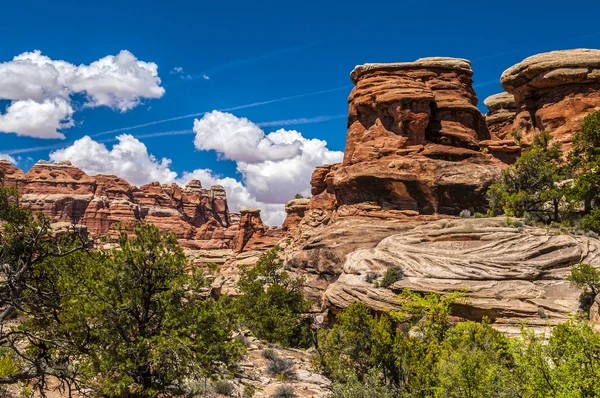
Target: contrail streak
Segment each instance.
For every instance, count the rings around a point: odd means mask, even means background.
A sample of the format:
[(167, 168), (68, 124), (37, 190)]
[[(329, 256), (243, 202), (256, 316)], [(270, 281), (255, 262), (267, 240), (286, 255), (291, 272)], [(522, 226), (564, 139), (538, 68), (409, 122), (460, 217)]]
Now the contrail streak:
[(339, 114), (337, 115), (319, 116), (311, 118), (303, 118), (283, 120), (256, 123), (259, 127), (280, 126), (316, 123), (329, 121), (348, 117), (346, 114)]
[(482, 87), (494, 84), (499, 84), (499, 79), (495, 79), (493, 80), (485, 81), (480, 83), (474, 84), (473, 87), (475, 88)]
[[(340, 114), (336, 115), (324, 115), (308, 118), (299, 118), (262, 122), (257, 123), (255, 124), (261, 127), (278, 126), (297, 125), (304, 124), (319, 123), (344, 118), (348, 116), (345, 114)], [(74, 141), (71, 142), (35, 147), (14, 149), (1, 152), (7, 155), (12, 155), (46, 150), (59, 149), (72, 145)], [(167, 136), (190, 135), (194, 134), (193, 130), (189, 129), (183, 130), (175, 130), (151, 133), (135, 135), (131, 135), (135, 138), (139, 139), (159, 137)], [(110, 139), (98, 140), (96, 142), (101, 143), (116, 142), (117, 138), (108, 138)]]
[[(271, 104), (274, 103), (324, 94), (338, 91), (351, 88), (353, 85), (346, 85), (340, 87), (314, 92), (282, 97), (275, 99), (263, 101), (227, 108), (217, 109), (221, 111), (233, 111), (248, 108)], [(160, 120), (137, 125), (112, 130), (101, 132), (91, 136), (94, 137), (105, 135), (113, 133), (131, 130), (140, 128), (189, 118), (202, 116), (209, 111), (205, 111)]]

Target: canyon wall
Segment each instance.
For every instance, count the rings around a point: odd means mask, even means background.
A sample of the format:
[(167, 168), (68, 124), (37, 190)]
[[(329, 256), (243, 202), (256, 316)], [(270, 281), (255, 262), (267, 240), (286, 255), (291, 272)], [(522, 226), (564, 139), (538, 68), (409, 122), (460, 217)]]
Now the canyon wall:
[(0, 160), (0, 172), (3, 176), (3, 184), (16, 187), (21, 195), (19, 199), (21, 206), (44, 214), (55, 224), (63, 223), (84, 225), (93, 238), (115, 234), (118, 227), (132, 232), (133, 227), (143, 222), (154, 224), (161, 230), (175, 233), (181, 245), (188, 250), (223, 250), (227, 253), (243, 251), (249, 241), (255, 241), (264, 236), (272, 246), (282, 234), (265, 227), (260, 219), (259, 211), (254, 212), (252, 223), (246, 223), (243, 212), (240, 222), (232, 223), (224, 188), (218, 184), (204, 189), (199, 180), (192, 180), (184, 187), (174, 184), (149, 183), (140, 187), (132, 186), (123, 179), (112, 175), (102, 175), (90, 176), (67, 161), (52, 163), (41, 161), (37, 163), (26, 173), (4, 160)]

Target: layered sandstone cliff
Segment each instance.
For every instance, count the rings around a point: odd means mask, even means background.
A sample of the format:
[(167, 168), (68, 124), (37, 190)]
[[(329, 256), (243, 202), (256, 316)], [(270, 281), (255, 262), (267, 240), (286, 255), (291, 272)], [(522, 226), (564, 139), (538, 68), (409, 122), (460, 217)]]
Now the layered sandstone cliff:
[[(84, 225), (93, 238), (113, 234), (117, 228), (131, 229), (142, 222), (155, 224), (160, 230), (175, 233), (183, 247), (196, 250), (223, 250), (229, 254), (234, 250), (241, 251), (251, 239), (257, 240), (263, 236), (271, 237), (270, 243), (275, 244), (274, 232), (267, 233), (257, 212), (251, 223), (233, 224), (228, 210), (226, 194), (223, 186), (215, 185), (207, 189), (203, 188), (200, 181), (192, 180), (183, 188), (175, 184), (150, 183), (139, 187), (132, 186), (121, 178), (109, 175), (90, 176), (67, 161), (52, 163), (41, 161), (37, 163), (26, 173), (7, 162), (0, 160), (0, 174), (4, 175), (2, 184), (16, 187), (21, 195), (19, 199), (21, 206), (46, 215), (52, 222)], [(261, 225), (262, 229), (255, 226)]]

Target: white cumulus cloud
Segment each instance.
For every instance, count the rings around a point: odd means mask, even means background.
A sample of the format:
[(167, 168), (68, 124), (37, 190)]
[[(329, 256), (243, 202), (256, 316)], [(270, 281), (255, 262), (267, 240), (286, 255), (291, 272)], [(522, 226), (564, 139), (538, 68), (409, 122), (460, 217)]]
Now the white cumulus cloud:
[(222, 157), (236, 162), (238, 171), (242, 176), (244, 195), (239, 196), (240, 205), (263, 208), (263, 215), (275, 224), (282, 222), (285, 215), (283, 211), (284, 204), (298, 193), (306, 196), (310, 196), (310, 177), (316, 166), (335, 163), (342, 160), (344, 152), (328, 150), (326, 141), (306, 138), (298, 131), (281, 129), (267, 134), (258, 126), (245, 118), (240, 118), (228, 113), (214, 111), (206, 114), (202, 119), (194, 121), (194, 131), (196, 135), (194, 142), (196, 148), (203, 150), (214, 150)]
[(11, 61), (0, 63), (0, 99), (12, 101), (0, 115), (0, 132), (40, 138), (65, 138), (61, 130), (74, 126), (72, 117), (74, 112), (71, 96), (76, 93), (82, 93), (87, 97), (84, 106), (91, 107), (105, 106), (124, 112), (137, 106), (143, 98), (159, 98), (166, 92), (160, 85), (161, 81), (158, 75), (158, 68), (155, 63), (140, 61), (131, 53), (125, 50), (116, 55), (107, 56), (87, 65), (75, 65), (62, 60), (54, 60), (36, 51), (16, 55)]
[(18, 162), (17, 161), (14, 157), (11, 156), (6, 154), (0, 153), (0, 160), (5, 160), (14, 165), (17, 165)]
[(324, 140), (306, 138), (298, 131), (281, 129), (267, 134), (259, 127), (247, 119), (220, 112), (212, 112), (195, 121), (194, 128), (196, 135), (194, 142), (199, 149), (216, 151), (222, 157), (235, 161), (242, 180), (217, 175), (209, 169), (198, 169), (178, 174), (171, 169), (171, 159), (159, 159), (149, 153), (146, 146), (138, 139), (126, 133), (117, 137), (118, 143), (109, 148), (87, 136), (75, 141), (71, 146), (51, 153), (49, 158), (53, 161), (68, 160), (89, 174), (115, 174), (138, 186), (153, 181), (164, 183), (176, 182), (183, 186), (192, 179), (199, 179), (203, 186), (222, 185), (226, 189), (230, 209), (235, 212), (247, 207), (260, 208), (263, 221), (270, 225), (280, 225), (285, 217), (284, 204), (298, 193), (310, 196), (310, 177), (316, 166), (340, 162), (344, 153), (337, 151), (331, 151)]
[(100, 174), (113, 174), (123, 178), (133, 185), (139, 186), (152, 181), (159, 181), (164, 183), (176, 181), (177, 173), (170, 169), (171, 160), (166, 158), (159, 159), (150, 154), (144, 144), (130, 135), (124, 134), (117, 137), (118, 142), (110, 150), (104, 145), (86, 136), (74, 142), (71, 146), (50, 153), (50, 159), (54, 161), (69, 160), (75, 165), (91, 175)]

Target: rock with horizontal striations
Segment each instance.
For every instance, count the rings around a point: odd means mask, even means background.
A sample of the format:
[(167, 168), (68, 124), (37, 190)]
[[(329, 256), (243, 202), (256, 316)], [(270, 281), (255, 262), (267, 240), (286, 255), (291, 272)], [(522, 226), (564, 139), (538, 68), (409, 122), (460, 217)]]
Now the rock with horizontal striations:
[(296, 229), (298, 225), (304, 217), (306, 211), (309, 203), (311, 199), (305, 198), (300, 198), (288, 201), (285, 206), (286, 216), (281, 228), (285, 232), (291, 231)]
[[(218, 184), (204, 190), (199, 180), (191, 181), (183, 188), (176, 184), (150, 183), (137, 188), (121, 178), (111, 175), (90, 176), (67, 161), (52, 163), (40, 161), (25, 174), (19, 169), (5, 161), (0, 161), (0, 173), (4, 176), (1, 183), (8, 186), (16, 186), (21, 195), (20, 204), (26, 208), (44, 213), (54, 225), (78, 224), (86, 227), (92, 237), (109, 236), (116, 237), (118, 228), (132, 232), (135, 226), (145, 223), (155, 224), (162, 232), (173, 232), (181, 245), (191, 250), (231, 250), (234, 246), (234, 241), (240, 230), (238, 225), (232, 225), (224, 188)], [(264, 244), (274, 245), (274, 240), (282, 236), (281, 230), (263, 227)], [(252, 221), (255, 226), (262, 223), (258, 214)], [(253, 245), (262, 245), (256, 238)]]
[[(497, 329), (518, 334), (521, 322), (538, 329), (565, 321), (578, 310), (580, 290), (572, 286), (567, 280), (572, 265), (585, 262), (600, 268), (600, 241), (584, 237), (550, 233), (546, 229), (506, 227), (502, 218), (481, 218), (437, 221), (415, 226), (383, 239), (373, 248), (353, 251), (346, 257), (341, 276), (327, 288), (324, 298), (326, 305), (336, 308), (344, 308), (353, 302), (360, 301), (377, 310), (397, 308), (396, 294), (405, 289), (421, 292), (447, 292), (463, 290), (468, 297), (468, 301), (454, 308), (453, 314), (469, 319), (481, 320), (485, 315)], [(386, 289), (375, 284), (391, 266), (400, 267), (403, 277)]]
[(472, 73), (469, 62), (461, 59), (436, 57), (420, 59), (414, 62), (357, 66), (350, 76), (356, 87), (350, 93), (347, 140), (343, 162), (330, 178), (338, 205), (357, 205), (363, 203), (372, 203), (384, 210), (408, 210), (423, 214), (459, 214), (462, 209), (482, 210), (485, 204), (485, 190), (499, 174), (502, 163), (491, 156), (480, 152), (479, 142), (490, 138), (483, 116), (477, 108), (477, 98), (472, 86)]
[(562, 143), (564, 152), (569, 151), (573, 134), (578, 131), (584, 117), (592, 112), (600, 109), (600, 50), (588, 49), (573, 49), (550, 52), (534, 55), (511, 67), (502, 74), (501, 83), (508, 92), (514, 95), (516, 106), (516, 114), (512, 129), (522, 132), (524, 144), (531, 144), (535, 135), (544, 130), (550, 131), (553, 137)]

